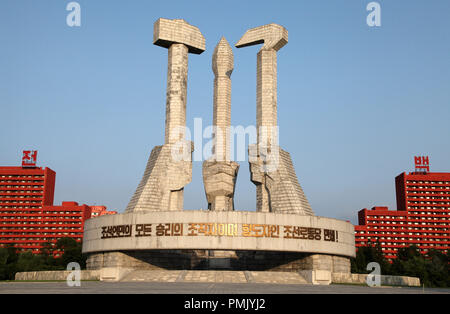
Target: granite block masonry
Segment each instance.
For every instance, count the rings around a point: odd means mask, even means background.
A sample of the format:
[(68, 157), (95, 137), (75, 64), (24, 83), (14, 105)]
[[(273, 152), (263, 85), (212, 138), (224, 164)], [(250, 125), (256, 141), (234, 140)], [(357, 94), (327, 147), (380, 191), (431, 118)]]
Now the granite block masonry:
[[(126, 208), (126, 212), (178, 210), (183, 210), (183, 196), (184, 186), (190, 182), (192, 177), (192, 161), (193, 143), (185, 140), (188, 58), (188, 53), (201, 54), (205, 49), (205, 39), (197, 27), (191, 25), (181, 19), (170, 20), (161, 18), (156, 21), (154, 25), (153, 42), (154, 44), (168, 49), (168, 62), (165, 134), (165, 145), (154, 147), (148, 160), (147, 165), (140, 183)], [(174, 160), (174, 155), (182, 157)]]
[(257, 97), (256, 104), (257, 144), (249, 146), (249, 160), (251, 175), (251, 181), (256, 185), (257, 199), (257, 211), (266, 212), (275, 212), (292, 213), (306, 215), (314, 215), (312, 209), (297, 179), (290, 155), (279, 147), (278, 142), (277, 111), (277, 51), (288, 43), (288, 31), (282, 26), (275, 24), (269, 24), (248, 30), (236, 44), (237, 48), (263, 44), (257, 55)]
[(165, 143), (152, 149), (142, 180), (123, 214), (104, 216), (85, 221), (82, 253), (88, 254), (87, 269), (100, 271), (101, 278), (118, 278), (132, 270), (135, 277), (143, 275), (133, 271), (188, 270), (205, 270), (222, 269), (243, 271), (248, 275), (248, 271), (285, 271), (302, 274), (310, 283), (329, 284), (334, 273), (350, 274), (350, 257), (355, 257), (354, 225), (346, 221), (316, 216), (313, 212), (298, 181), (290, 155), (278, 146), (277, 105), (277, 51), (287, 44), (288, 34), (285, 28), (275, 23), (248, 30), (236, 46), (240, 48), (263, 43), (257, 58), (257, 144), (249, 147), (249, 159), (252, 181), (257, 187), (257, 212), (235, 210), (233, 201), (239, 165), (231, 159), (230, 121), (231, 117), (231, 75), (234, 69), (234, 54), (228, 42), (223, 36), (212, 53), (212, 68), (214, 75), (213, 122), (214, 132), (212, 157), (203, 163), (203, 180), (209, 210), (183, 210), (183, 192), (185, 185), (191, 181), (193, 144), (185, 139), (188, 54), (201, 54), (205, 49), (205, 39), (197, 28), (182, 20), (158, 19), (154, 25), (154, 44), (168, 49), (168, 62)]
[(233, 52), (227, 40), (223, 37), (215, 48), (212, 59), (212, 69), (215, 75), (214, 84), (214, 88), (213, 125), (214, 129), (213, 142), (213, 156), (208, 160), (203, 163), (203, 179), (208, 205), (208, 209), (215, 211), (227, 211), (234, 210), (234, 204), (233, 200), (237, 175), (239, 168), (239, 164), (230, 160), (230, 135), (231, 113), (231, 74), (233, 70)]

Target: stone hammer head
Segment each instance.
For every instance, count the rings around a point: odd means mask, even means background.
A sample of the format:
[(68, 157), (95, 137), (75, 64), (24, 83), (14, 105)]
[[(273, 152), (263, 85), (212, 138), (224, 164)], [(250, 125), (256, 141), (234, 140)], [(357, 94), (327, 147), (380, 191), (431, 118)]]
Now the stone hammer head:
[(262, 50), (269, 50), (273, 49), (277, 51), (287, 44), (288, 40), (288, 31), (284, 27), (277, 24), (272, 23), (258, 27), (248, 30), (236, 44), (235, 47), (240, 48), (259, 44), (263, 44)]
[(176, 19), (172, 20), (161, 18), (154, 23), (153, 44), (163, 47), (168, 48), (173, 44), (177, 43), (179, 44), (183, 44), (188, 47), (189, 53), (200, 54), (205, 50), (205, 39), (198, 28), (189, 24), (185, 21), (181, 19)]

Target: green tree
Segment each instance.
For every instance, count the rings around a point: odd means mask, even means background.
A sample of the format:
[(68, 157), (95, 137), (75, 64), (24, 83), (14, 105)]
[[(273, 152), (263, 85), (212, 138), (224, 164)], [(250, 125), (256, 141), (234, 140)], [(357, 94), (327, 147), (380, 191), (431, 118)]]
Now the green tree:
[(0, 247), (0, 280), (6, 280), (7, 278), (7, 266), (8, 255), (8, 251), (6, 248)]
[(56, 248), (62, 252), (63, 252), (62, 256), (58, 260), (58, 264), (62, 267), (66, 268), (69, 263), (73, 262), (77, 262), (81, 268), (85, 268), (86, 264), (86, 257), (82, 253), (82, 244), (72, 238), (66, 237), (58, 239), (56, 244)]
[(53, 253), (53, 246), (51, 242), (46, 242), (42, 244), (42, 247), (40, 251), (40, 255), (45, 256), (51, 256)]
[(397, 257), (391, 264), (383, 257), (381, 247), (379, 243), (369, 243), (364, 247), (359, 247), (355, 258), (351, 260), (351, 269), (352, 273), (368, 273), (366, 267), (369, 262), (376, 262), (380, 264), (382, 275), (409, 276), (414, 277), (418, 277), (422, 283), (427, 287), (450, 287), (450, 264), (449, 253), (445, 254), (441, 251), (431, 250), (425, 255), (421, 254), (419, 248), (414, 245), (407, 247), (400, 248), (397, 252)]
[[(50, 243), (46, 243), (40, 253), (41, 254), (34, 254), (30, 251), (18, 253), (15, 245), (11, 244), (6, 247), (0, 247), (0, 280), (14, 280), (16, 272), (55, 270), (65, 270), (67, 266), (70, 262), (76, 262), (80, 264), (81, 268), (85, 268), (86, 262), (86, 258), (82, 253), (82, 246), (80, 242), (78, 242), (71, 238), (60, 238), (54, 246)], [(58, 258), (54, 258), (53, 252), (57, 250), (62, 253), (62, 256)]]
[(30, 251), (26, 251), (26, 252), (19, 254), (16, 266), (16, 271), (18, 272), (37, 271), (45, 269), (45, 260), (40, 255), (34, 254)]
[(8, 253), (8, 255), (5, 267), (6, 280), (14, 280), (15, 273), (17, 272), (17, 262), (19, 258), (19, 254), (17, 253), (17, 249), (15, 245), (16, 244), (9, 244), (5, 247)]
[(50, 242), (45, 242), (47, 243), (43, 243), (43, 247), (41, 249), (39, 254), (44, 261), (45, 266), (44, 266), (43, 270), (46, 270), (59, 269), (58, 260), (54, 258), (53, 253), (55, 249), (55, 244), (54, 244)]
[(430, 250), (427, 254), (427, 260), (428, 262), (427, 269), (429, 284), (433, 286), (440, 287), (450, 287), (450, 262), (449, 255), (437, 250)]
[(8, 244), (6, 247), (6, 249), (8, 253), (7, 262), (5, 263), (10, 264), (12, 264), (17, 262), (19, 256), (17, 252), (17, 248), (16, 248), (15, 244)]
[(16, 272), (17, 272), (17, 263), (19, 256), (17, 252), (17, 249), (14, 244), (9, 244), (5, 247), (1, 248), (0, 257), (0, 280), (13, 280)]
[(377, 241), (376, 243), (368, 242), (367, 246), (359, 247), (355, 258), (351, 260), (351, 271), (354, 273), (369, 273), (372, 271), (367, 269), (367, 265), (371, 262), (375, 262), (379, 264), (381, 269), (381, 274), (387, 275), (391, 273), (391, 266), (389, 262), (384, 257), (382, 249), (380, 243)]
[(427, 287), (450, 287), (450, 274), (448, 253), (446, 254), (440, 251), (434, 250), (428, 251), (426, 255), (421, 254), (417, 246), (413, 245), (411, 246), (399, 249), (397, 257), (394, 261), (392, 267), (394, 273), (398, 275), (416, 277), (420, 278), (422, 284)]
[(422, 264), (422, 257), (420, 252), (417, 246), (411, 245), (412, 246), (404, 247), (400, 248), (397, 252), (397, 258), (393, 261), (392, 268), (393, 274), (407, 276), (415, 276), (416, 273), (419, 272), (419, 268), (423, 267), (415, 264)]

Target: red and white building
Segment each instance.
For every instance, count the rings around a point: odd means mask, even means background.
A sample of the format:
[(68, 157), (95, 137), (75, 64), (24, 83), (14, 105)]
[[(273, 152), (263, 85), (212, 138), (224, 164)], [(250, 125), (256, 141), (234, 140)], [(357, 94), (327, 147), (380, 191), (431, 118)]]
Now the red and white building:
[(106, 206), (97, 206), (93, 205), (95, 206), (90, 206), (91, 210), (91, 218), (93, 218), (105, 215), (110, 215), (117, 214), (117, 212), (115, 211), (108, 211)]
[(0, 167), (0, 246), (12, 244), (20, 251), (30, 250), (34, 253), (38, 253), (45, 243), (55, 243), (59, 238), (69, 237), (82, 242), (85, 220), (98, 215), (117, 213), (107, 211), (105, 206), (95, 206), (81, 205), (75, 202), (64, 202), (60, 205), (53, 205), (56, 173), (49, 168), (42, 168), (36, 167), (36, 151), (24, 152), (22, 167)]
[(364, 208), (358, 212), (358, 226), (355, 226), (355, 240), (356, 248), (367, 245), (370, 241), (373, 244), (379, 242), (386, 258), (394, 259), (399, 248), (415, 244), (423, 254), (431, 249), (440, 250), (446, 253), (449, 249), (450, 243), (450, 173), (437, 173), (429, 172), (429, 166), (428, 157), (422, 157), (420, 164), (416, 156), (416, 172), (402, 173), (395, 178), (397, 205), (397, 210), (390, 210), (386, 207), (374, 207), (370, 210)]

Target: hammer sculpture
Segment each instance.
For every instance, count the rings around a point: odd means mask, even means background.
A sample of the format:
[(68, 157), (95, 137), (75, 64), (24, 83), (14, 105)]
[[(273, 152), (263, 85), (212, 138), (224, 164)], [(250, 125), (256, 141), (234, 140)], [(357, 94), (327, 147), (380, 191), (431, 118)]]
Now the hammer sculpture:
[(183, 210), (183, 196), (184, 186), (190, 182), (192, 177), (192, 162), (191, 157), (193, 149), (193, 143), (185, 140), (187, 85), (188, 61), (188, 53), (201, 54), (205, 49), (205, 39), (197, 27), (195, 27), (180, 19), (170, 20), (161, 18), (154, 23), (153, 43), (157, 45), (168, 49), (168, 63), (166, 112), (165, 129), (165, 144), (154, 148), (151, 153), (142, 179), (127, 207), (125, 212)]

